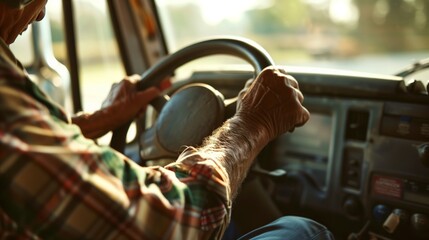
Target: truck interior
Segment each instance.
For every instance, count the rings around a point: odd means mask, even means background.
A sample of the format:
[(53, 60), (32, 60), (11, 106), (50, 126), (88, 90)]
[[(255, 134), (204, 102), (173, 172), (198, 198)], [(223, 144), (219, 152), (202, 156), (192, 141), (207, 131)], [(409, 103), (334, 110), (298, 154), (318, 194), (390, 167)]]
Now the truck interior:
[(112, 84), (127, 75), (140, 74), (139, 90), (159, 84), (164, 78), (171, 78), (172, 86), (163, 92), (164, 96), (156, 99), (141, 117), (97, 140), (99, 144), (109, 145), (144, 166), (164, 165), (175, 160), (184, 146), (198, 146), (204, 138), (235, 113), (237, 95), (248, 79), (254, 78), (261, 70), (270, 65), (281, 65), (298, 81), (305, 98), (304, 104), (312, 116), (307, 124), (270, 142), (258, 156), (233, 206), (231, 230), (224, 236), (232, 238), (284, 215), (305, 216), (326, 225), (338, 239), (429, 239), (429, 57), (429, 2), (422, 0), (219, 0), (215, 1), (199, 0), (63, 0), (48, 1), (46, 18), (41, 22), (35, 23), (11, 46), (36, 83), (71, 114), (99, 109)]

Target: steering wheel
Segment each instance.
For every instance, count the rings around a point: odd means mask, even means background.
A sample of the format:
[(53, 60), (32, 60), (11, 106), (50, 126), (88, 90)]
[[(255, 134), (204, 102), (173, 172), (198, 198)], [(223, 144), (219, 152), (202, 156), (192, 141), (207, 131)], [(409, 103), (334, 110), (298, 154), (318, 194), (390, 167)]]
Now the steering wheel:
[[(155, 100), (151, 104), (159, 114), (154, 126), (144, 132), (140, 137), (144, 150), (140, 154), (151, 159), (178, 156), (181, 146), (194, 146), (201, 143), (203, 138), (207, 136), (224, 121), (225, 100), (220, 92), (206, 84), (192, 84), (183, 87), (174, 93), (170, 98), (159, 98)], [(142, 80), (137, 83), (138, 90), (143, 90), (151, 86), (156, 86), (164, 79), (172, 74), (179, 67), (193, 60), (212, 55), (222, 54), (234, 56), (243, 59), (253, 66), (255, 76), (266, 67), (274, 64), (269, 54), (258, 44), (248, 39), (233, 37), (223, 37), (202, 41), (188, 46), (166, 57), (142, 74)], [(113, 131), (110, 146), (123, 153), (126, 143), (126, 136), (130, 123)]]

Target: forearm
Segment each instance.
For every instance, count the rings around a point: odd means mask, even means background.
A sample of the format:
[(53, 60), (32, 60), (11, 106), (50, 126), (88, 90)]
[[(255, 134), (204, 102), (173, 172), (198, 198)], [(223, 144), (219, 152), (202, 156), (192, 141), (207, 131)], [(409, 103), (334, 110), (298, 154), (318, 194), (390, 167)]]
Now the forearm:
[(98, 138), (128, 122), (132, 120), (135, 115), (134, 111), (128, 111), (133, 107), (128, 107), (121, 104), (116, 104), (99, 110), (92, 113), (82, 113), (75, 116), (71, 119), (73, 124), (78, 125), (81, 130), (83, 135), (87, 138), (92, 139)]
[[(159, 90), (154, 87), (149, 88), (144, 91), (138, 92), (133, 91), (135, 86), (131, 82), (125, 81), (121, 84), (115, 86), (120, 86), (124, 85), (128, 86), (128, 89), (117, 89), (112, 92), (113, 96), (109, 95), (107, 103), (103, 104), (102, 109), (90, 114), (87, 113), (81, 114), (72, 118), (72, 123), (79, 126), (84, 136), (91, 139), (98, 138), (111, 131), (123, 125), (128, 123), (144, 110), (148, 103), (154, 98), (159, 95)], [(121, 91), (124, 92), (120, 94), (115, 91)], [(122, 98), (115, 95), (115, 94), (119, 94)]]
[(199, 154), (204, 158), (218, 162), (222, 166), (223, 166), (229, 177), (231, 194), (233, 199), (235, 197), (241, 184), (245, 178), (255, 158), (262, 149), (270, 140), (265, 128), (260, 125), (253, 122), (249, 119), (244, 120), (242, 117), (236, 116), (223, 123), (225, 124), (214, 132), (215, 133), (205, 140), (201, 148), (198, 149)]

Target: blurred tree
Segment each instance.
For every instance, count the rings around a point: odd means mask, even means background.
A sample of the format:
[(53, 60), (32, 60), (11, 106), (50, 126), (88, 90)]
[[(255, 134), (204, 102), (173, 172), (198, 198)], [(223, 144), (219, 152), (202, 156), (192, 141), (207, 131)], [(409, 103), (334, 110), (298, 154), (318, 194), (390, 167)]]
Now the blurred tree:
[[(360, 37), (360, 41), (364, 42), (368, 51), (408, 51), (417, 50), (425, 47), (423, 42), (426, 42), (426, 34), (428, 33), (429, 7), (429, 1), (425, 0), (353, 0), (359, 11), (359, 19), (357, 31)], [(424, 29), (424, 31), (418, 31), (418, 29)]]
[(418, 26), (418, 28), (421, 32), (425, 34), (429, 34), (429, 1), (427, 0), (416, 0), (416, 8), (418, 12), (416, 21)]
[(187, 39), (187, 36), (195, 36), (195, 32), (200, 31), (201, 25), (200, 23), (204, 21), (200, 10), (198, 6), (194, 4), (188, 3), (189, 4), (177, 5), (168, 5), (168, 15), (170, 19), (171, 17), (171, 22), (174, 23), (174, 27), (170, 29), (174, 31), (174, 38), (179, 39)]
[(271, 5), (269, 7), (262, 9), (256, 9), (252, 10), (247, 13), (249, 17), (249, 24), (252, 29), (255, 33), (266, 33), (271, 34), (278, 33), (282, 33), (290, 31), (302, 31), (305, 27), (308, 17), (308, 10), (306, 5), (303, 1), (299, 0), (290, 0), (286, 1), (282, 0), (273, 0)]
[(186, 4), (172, 4), (168, 5), (168, 16), (173, 24), (175, 25), (168, 30), (174, 31), (172, 34), (177, 42), (178, 47), (182, 47), (186, 44), (193, 42), (214, 34), (218, 35), (225, 34), (230, 34), (239, 35), (244, 30), (243, 27), (244, 23), (240, 22), (235, 22), (228, 19), (224, 19), (217, 23), (210, 23), (201, 24), (206, 21), (199, 6), (193, 3), (188, 3)]

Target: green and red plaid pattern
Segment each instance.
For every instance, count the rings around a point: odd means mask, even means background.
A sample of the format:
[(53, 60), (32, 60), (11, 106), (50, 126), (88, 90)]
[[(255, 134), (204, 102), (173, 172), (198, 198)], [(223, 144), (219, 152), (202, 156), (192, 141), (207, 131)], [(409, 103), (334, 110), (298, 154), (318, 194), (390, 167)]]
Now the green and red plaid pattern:
[(231, 204), (228, 178), (224, 169), (212, 160), (203, 158), (193, 149), (189, 149), (180, 156), (177, 162), (165, 167), (142, 167), (110, 148), (97, 145), (94, 141), (84, 138), (78, 126), (70, 124), (62, 109), (48, 99), (28, 78), (4, 42), (0, 43), (0, 239), (189, 239), (210, 239), (219, 238), (228, 224)]

